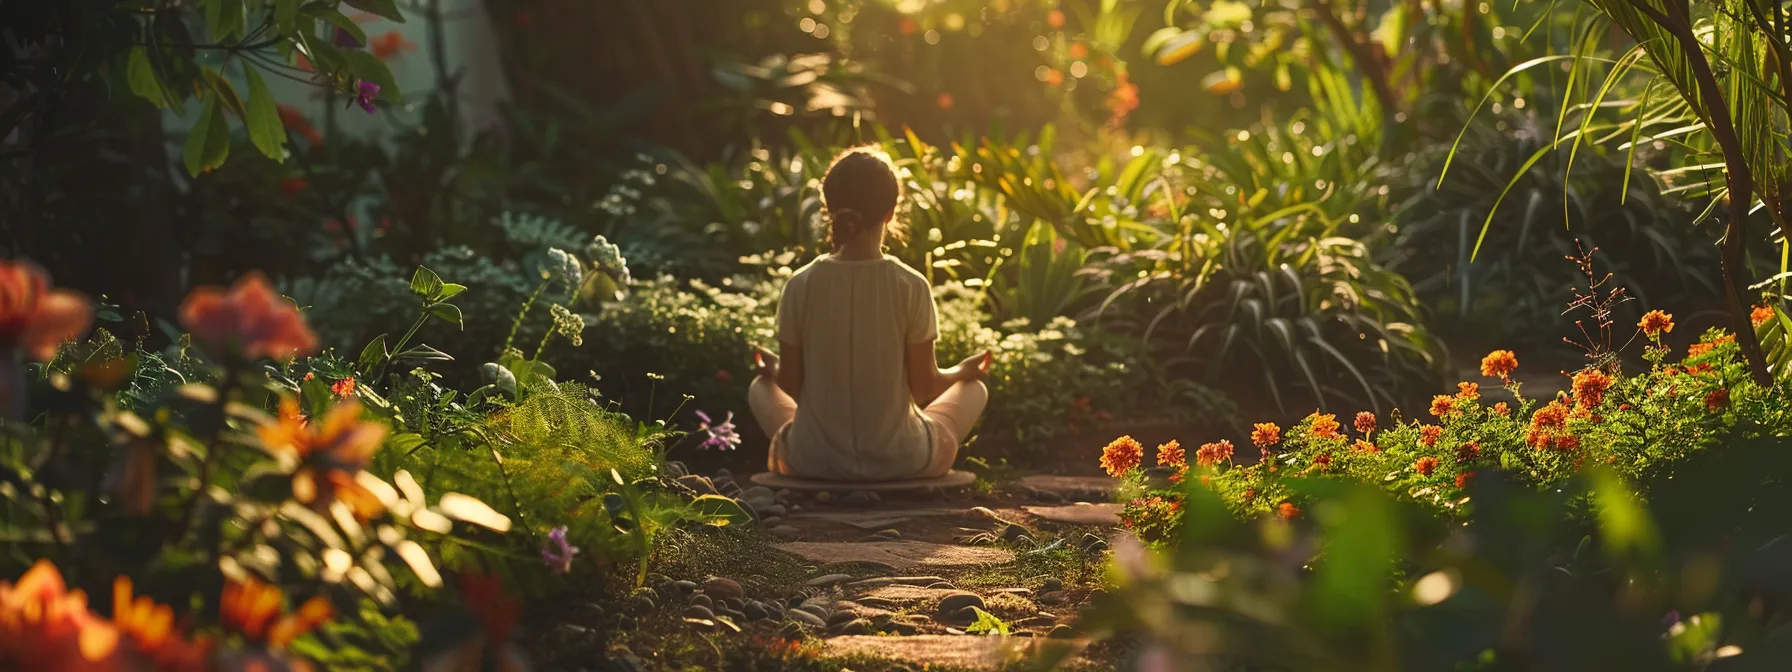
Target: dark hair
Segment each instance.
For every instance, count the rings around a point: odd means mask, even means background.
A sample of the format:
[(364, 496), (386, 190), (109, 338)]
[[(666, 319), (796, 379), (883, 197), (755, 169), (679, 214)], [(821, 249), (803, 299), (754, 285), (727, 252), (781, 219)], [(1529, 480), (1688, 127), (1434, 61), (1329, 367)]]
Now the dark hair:
[[(848, 148), (832, 161), (822, 182), (822, 200), (829, 223), (828, 245), (835, 248), (845, 240), (878, 225), (893, 214), (901, 195), (900, 183), (891, 160), (875, 145)], [(903, 233), (899, 224), (892, 222), (888, 233), (899, 240)]]

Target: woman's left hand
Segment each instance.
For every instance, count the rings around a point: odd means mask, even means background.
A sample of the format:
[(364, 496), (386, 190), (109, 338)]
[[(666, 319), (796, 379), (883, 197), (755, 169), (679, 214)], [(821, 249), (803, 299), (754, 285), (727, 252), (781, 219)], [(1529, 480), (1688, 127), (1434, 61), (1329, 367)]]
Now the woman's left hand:
[(760, 346), (754, 346), (754, 360), (757, 374), (768, 379), (776, 380), (779, 370), (780, 358), (774, 353)]

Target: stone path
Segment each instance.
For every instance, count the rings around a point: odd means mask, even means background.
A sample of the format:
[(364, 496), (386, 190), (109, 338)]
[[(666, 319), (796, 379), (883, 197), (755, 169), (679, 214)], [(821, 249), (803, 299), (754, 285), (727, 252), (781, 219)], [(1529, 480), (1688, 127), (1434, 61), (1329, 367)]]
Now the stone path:
[[(779, 542), (774, 547), (816, 567), (796, 594), (773, 599), (751, 599), (733, 579), (717, 578), (705, 583), (663, 580), (643, 597), (682, 611), (687, 622), (730, 627), (769, 620), (788, 636), (822, 636), (829, 652), (842, 655), (866, 653), (923, 664), (994, 670), (1021, 660), (1047, 656), (1076, 657), (1088, 644), (1076, 634), (1076, 614), (1094, 586), (1070, 586), (1062, 577), (1044, 576), (1005, 579), (1018, 585), (1002, 585), (1003, 567), (1017, 561), (1017, 554), (1050, 544), (1095, 551), (1118, 522), (1119, 505), (1111, 503), (1113, 480), (1099, 477), (1033, 476), (1000, 487), (1004, 494), (948, 493), (801, 492), (757, 486), (743, 489), (725, 471), (713, 477), (682, 475), (679, 482), (699, 492), (715, 492), (738, 499)], [(981, 612), (993, 615), (1008, 627), (1009, 636), (968, 634)]]

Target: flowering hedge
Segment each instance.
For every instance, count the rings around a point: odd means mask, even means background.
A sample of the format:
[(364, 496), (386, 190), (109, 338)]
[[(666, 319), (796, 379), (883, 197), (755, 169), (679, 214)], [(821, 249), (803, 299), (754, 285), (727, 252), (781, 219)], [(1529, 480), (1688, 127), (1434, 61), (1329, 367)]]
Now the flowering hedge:
[[(1713, 328), (1675, 362), (1660, 338), (1674, 328), (1671, 315), (1653, 310), (1638, 324), (1648, 370), (1626, 375), (1612, 356), (1572, 374), (1572, 388), (1549, 399), (1527, 398), (1512, 375), (1520, 364), (1515, 353), (1498, 349), (1482, 359), (1481, 375), (1510, 393), (1516, 403), (1483, 401), (1480, 382), (1462, 381), (1454, 394), (1436, 395), (1422, 417), (1405, 419), (1397, 409), (1386, 418), (1364, 411), (1342, 421), (1336, 414), (1315, 412), (1288, 429), (1269, 422), (1255, 424), (1250, 440), (1258, 453), (1255, 460), (1236, 461), (1234, 446), (1226, 439), (1199, 446), (1191, 462), (1175, 442), (1157, 448), (1155, 469), (1143, 468), (1144, 446), (1125, 436), (1104, 447), (1100, 462), (1109, 475), (1122, 480), (1123, 521), (1149, 539), (1161, 539), (1174, 530), (1180, 507), (1173, 484), (1192, 477), (1219, 494), (1237, 516), (1301, 517), (1303, 502), (1284, 485), (1284, 478), (1331, 475), (1373, 483), (1451, 516), (1466, 516), (1474, 505), (1465, 492), (1476, 476), (1496, 469), (1538, 487), (1560, 484), (1590, 464), (1605, 464), (1630, 480), (1640, 480), (1694, 452), (1730, 440), (1792, 434), (1792, 415), (1782, 388), (1762, 388), (1751, 381), (1733, 336)], [(1757, 327), (1770, 320), (1772, 308), (1755, 314)]]

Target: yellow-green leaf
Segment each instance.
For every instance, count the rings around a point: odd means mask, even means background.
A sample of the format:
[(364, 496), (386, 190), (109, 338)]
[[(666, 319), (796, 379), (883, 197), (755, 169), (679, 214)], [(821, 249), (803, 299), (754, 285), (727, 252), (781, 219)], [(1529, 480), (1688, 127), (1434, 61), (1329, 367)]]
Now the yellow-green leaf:
[(196, 177), (203, 172), (216, 168), (224, 162), (228, 155), (229, 139), (229, 129), (219, 105), (219, 100), (215, 91), (206, 93), (200, 117), (193, 127), (183, 147), (183, 159), (189, 175)]
[(244, 67), (249, 89), (245, 120), (252, 142), (263, 154), (279, 162), (284, 161), (286, 133), (277, 113), (275, 98), (254, 65)]
[(127, 79), (132, 92), (159, 108), (165, 109), (171, 105), (167, 90), (150, 61), (143, 46), (135, 46), (130, 52), (127, 63)]

